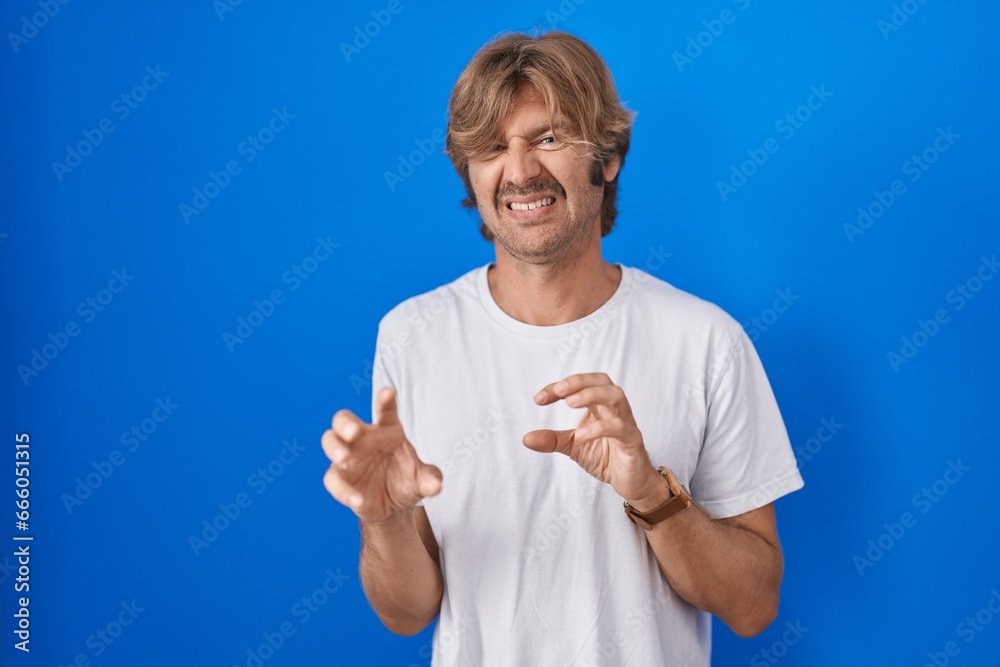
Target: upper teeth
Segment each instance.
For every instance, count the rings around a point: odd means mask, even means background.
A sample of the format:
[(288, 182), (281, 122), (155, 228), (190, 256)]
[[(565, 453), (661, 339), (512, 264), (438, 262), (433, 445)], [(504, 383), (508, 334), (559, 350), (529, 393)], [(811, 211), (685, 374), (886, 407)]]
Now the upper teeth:
[(529, 203), (523, 203), (513, 202), (509, 205), (512, 210), (532, 210), (539, 207), (551, 205), (555, 202), (555, 198), (549, 197)]

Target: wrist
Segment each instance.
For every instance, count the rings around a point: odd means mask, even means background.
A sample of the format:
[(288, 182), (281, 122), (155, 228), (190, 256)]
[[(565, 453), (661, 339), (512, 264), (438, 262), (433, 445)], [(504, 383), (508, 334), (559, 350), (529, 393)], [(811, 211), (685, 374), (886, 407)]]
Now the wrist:
[(634, 505), (627, 500), (624, 505), (625, 513), (632, 522), (646, 531), (652, 530), (655, 525), (670, 518), (680, 511), (691, 509), (692, 501), (689, 494), (670, 469), (662, 465), (657, 471), (658, 475), (666, 482), (667, 488), (665, 492), (661, 486), (655, 487), (656, 491), (649, 491), (637, 495)]
[(643, 513), (648, 512), (664, 503), (674, 495), (671, 491), (668, 481), (655, 469), (650, 466), (651, 475), (647, 484), (643, 490), (633, 498), (626, 498), (630, 506), (639, 512)]
[(378, 532), (394, 532), (405, 525), (413, 523), (413, 517), (416, 506), (399, 509), (394, 511), (386, 517), (378, 519), (369, 519), (359, 518), (359, 520), (364, 527), (370, 530)]

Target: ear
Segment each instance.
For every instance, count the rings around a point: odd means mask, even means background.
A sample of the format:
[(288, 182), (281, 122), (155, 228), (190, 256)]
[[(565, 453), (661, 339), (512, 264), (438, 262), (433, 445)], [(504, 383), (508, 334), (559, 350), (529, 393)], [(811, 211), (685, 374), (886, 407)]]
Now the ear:
[(621, 165), (620, 156), (614, 155), (605, 162), (603, 169), (605, 182), (614, 180), (618, 173)]

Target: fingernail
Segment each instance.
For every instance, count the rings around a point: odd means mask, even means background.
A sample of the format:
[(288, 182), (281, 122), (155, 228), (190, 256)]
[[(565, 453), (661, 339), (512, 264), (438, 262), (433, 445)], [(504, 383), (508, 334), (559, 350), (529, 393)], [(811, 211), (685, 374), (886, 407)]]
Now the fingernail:
[(542, 390), (537, 393), (534, 397), (534, 401), (537, 402), (541, 402), (546, 396), (546, 394), (544, 390)]

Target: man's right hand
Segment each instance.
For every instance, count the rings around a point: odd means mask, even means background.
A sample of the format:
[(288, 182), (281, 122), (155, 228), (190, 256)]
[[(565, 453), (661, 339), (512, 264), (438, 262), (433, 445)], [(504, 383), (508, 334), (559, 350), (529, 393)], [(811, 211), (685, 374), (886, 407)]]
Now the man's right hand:
[(437, 467), (422, 462), (404, 433), (398, 418), (395, 390), (384, 386), (376, 396), (376, 424), (366, 424), (349, 410), (340, 410), (333, 416), (332, 427), (323, 434), (321, 441), (325, 453), (332, 463), (324, 477), (324, 484), (334, 498), (351, 509), (365, 522), (376, 523), (389, 519), (401, 511), (413, 509), (420, 499), (438, 494), (441, 490), (442, 474)]

